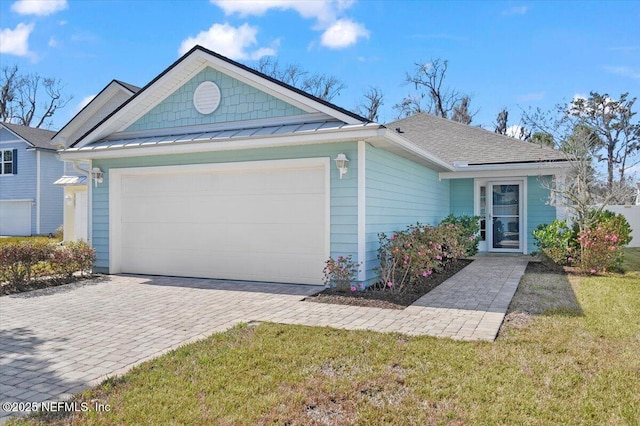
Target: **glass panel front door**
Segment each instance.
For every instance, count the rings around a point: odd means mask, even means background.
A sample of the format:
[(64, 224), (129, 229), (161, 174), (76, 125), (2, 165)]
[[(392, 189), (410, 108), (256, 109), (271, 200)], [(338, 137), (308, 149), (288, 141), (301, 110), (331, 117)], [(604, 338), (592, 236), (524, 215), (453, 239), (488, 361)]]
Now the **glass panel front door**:
[(491, 184), (491, 200), (490, 221), (492, 225), (491, 234), (491, 244), (490, 248), (494, 250), (506, 250), (521, 251), (521, 228), (520, 224), (521, 208), (521, 202), (520, 197), (521, 191), (521, 187), (520, 183), (510, 184)]

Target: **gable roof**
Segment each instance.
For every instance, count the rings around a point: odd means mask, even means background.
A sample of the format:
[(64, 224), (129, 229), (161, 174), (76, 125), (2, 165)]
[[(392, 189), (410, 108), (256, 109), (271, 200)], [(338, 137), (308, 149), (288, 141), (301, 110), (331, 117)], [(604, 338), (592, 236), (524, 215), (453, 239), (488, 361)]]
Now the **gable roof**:
[(451, 165), (458, 162), (467, 163), (471, 165), (510, 164), (557, 161), (566, 161), (566, 156), (561, 151), (498, 134), (476, 127), (471, 126), (438, 117), (425, 113), (420, 113), (412, 116), (389, 123), (385, 125), (388, 129), (398, 132), (401, 136), (440, 158)]
[(0, 124), (22, 139), (33, 147), (41, 149), (51, 150), (55, 150), (55, 147), (50, 143), (51, 139), (57, 132), (53, 131), (14, 124), (3, 122)]
[(140, 87), (115, 79), (108, 84), (70, 120), (55, 134), (52, 138), (54, 144), (64, 145), (67, 138), (74, 134), (81, 126), (91, 119), (98, 109), (107, 102), (114, 97), (116, 92), (125, 93), (130, 97), (139, 91)]
[(71, 147), (93, 142), (125, 128), (139, 118), (147, 111), (179, 87), (192, 76), (205, 67), (209, 66), (248, 84), (258, 86), (264, 91), (276, 97), (310, 112), (319, 111), (335, 119), (343, 121), (347, 124), (363, 124), (371, 121), (352, 112), (319, 98), (203, 47), (196, 45), (106, 117), (74, 142)]

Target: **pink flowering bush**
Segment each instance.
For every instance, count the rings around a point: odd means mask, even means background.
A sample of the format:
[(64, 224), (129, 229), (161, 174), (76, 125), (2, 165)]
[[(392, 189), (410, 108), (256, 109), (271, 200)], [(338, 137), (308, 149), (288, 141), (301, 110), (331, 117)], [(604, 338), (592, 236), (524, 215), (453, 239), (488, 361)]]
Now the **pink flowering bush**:
[(445, 223), (435, 226), (422, 225), (418, 224), (408, 226), (406, 230), (397, 232), (390, 237), (383, 233), (379, 234), (379, 250), (378, 257), (380, 264), (378, 271), (384, 288), (393, 292), (403, 292), (410, 286), (416, 284), (430, 276), (435, 272), (441, 271), (449, 263), (466, 255), (465, 247), (461, 244), (460, 227), (451, 223)]
[(586, 273), (593, 274), (606, 271), (620, 266), (623, 259), (622, 247), (628, 244), (631, 240), (631, 228), (623, 215), (606, 211), (592, 212), (591, 225), (584, 230), (580, 230), (577, 223), (570, 228), (565, 221), (554, 220), (550, 225), (541, 225), (532, 233), (543, 257), (559, 265), (567, 265), (576, 266)]
[(606, 223), (593, 229), (588, 229), (580, 233), (577, 240), (580, 248), (580, 259), (578, 265), (583, 272), (593, 274), (600, 272), (605, 272), (613, 267), (619, 266), (622, 260), (622, 239), (616, 234), (612, 226), (607, 226)]
[(325, 266), (323, 269), (324, 282), (326, 287), (334, 287), (341, 291), (345, 291), (349, 290), (355, 292), (358, 288), (352, 283), (356, 282), (360, 264), (353, 261), (352, 256), (348, 255), (349, 256), (338, 256), (337, 259), (330, 258), (325, 262)]

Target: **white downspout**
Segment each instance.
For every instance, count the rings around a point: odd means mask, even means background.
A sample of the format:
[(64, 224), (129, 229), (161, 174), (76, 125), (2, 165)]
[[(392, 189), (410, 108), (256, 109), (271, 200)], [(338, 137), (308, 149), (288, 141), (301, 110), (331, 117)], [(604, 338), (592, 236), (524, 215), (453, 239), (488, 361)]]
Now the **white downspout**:
[(87, 241), (90, 246), (92, 246), (92, 196), (91, 173), (91, 162), (89, 162), (89, 170), (82, 169), (79, 165), (79, 161), (75, 160), (71, 160), (74, 170), (86, 176), (87, 178)]

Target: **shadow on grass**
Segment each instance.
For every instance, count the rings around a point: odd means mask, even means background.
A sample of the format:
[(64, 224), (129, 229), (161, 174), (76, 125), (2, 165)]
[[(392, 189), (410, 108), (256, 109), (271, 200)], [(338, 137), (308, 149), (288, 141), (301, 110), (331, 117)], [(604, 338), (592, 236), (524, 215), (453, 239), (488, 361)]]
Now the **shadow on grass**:
[(583, 316), (584, 314), (571, 285), (568, 274), (561, 268), (554, 268), (540, 262), (530, 262), (507, 311), (507, 315), (514, 313), (522, 313), (532, 316), (553, 316), (574, 317)]

